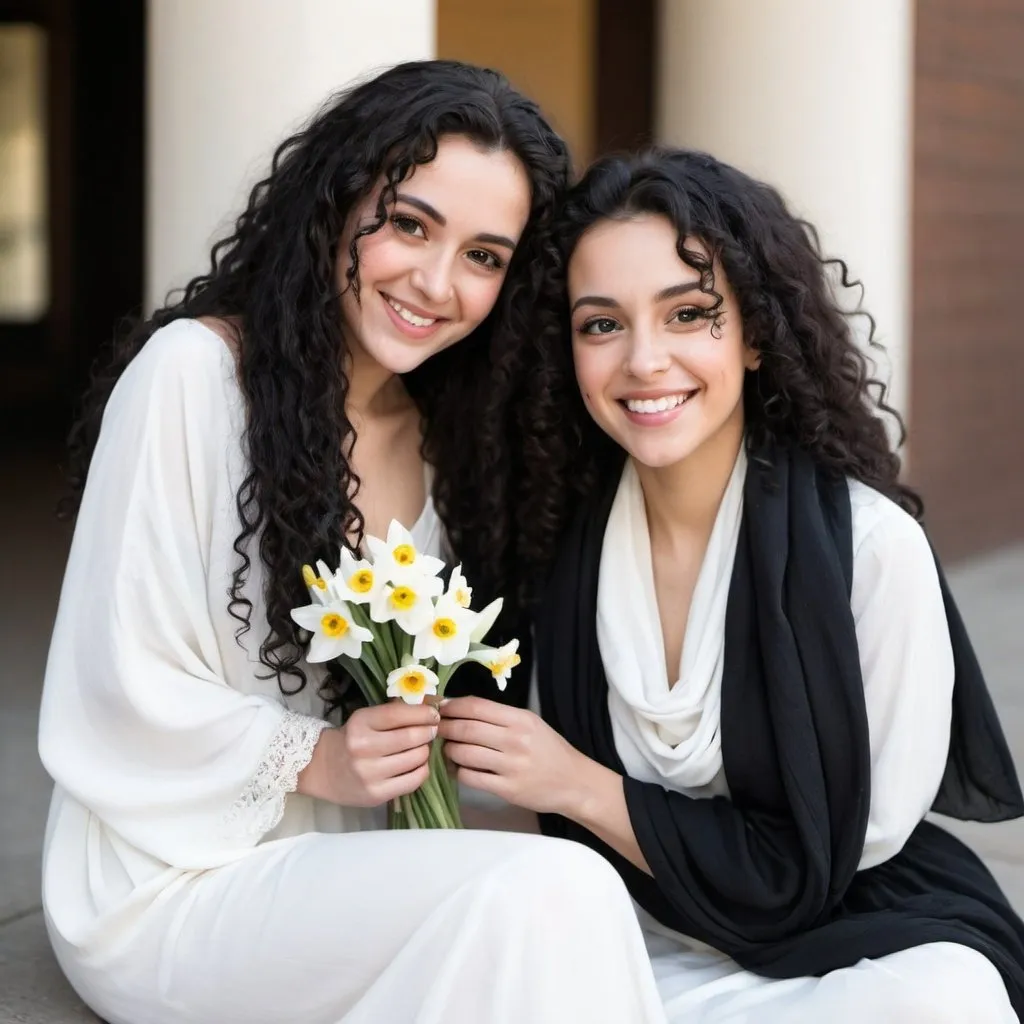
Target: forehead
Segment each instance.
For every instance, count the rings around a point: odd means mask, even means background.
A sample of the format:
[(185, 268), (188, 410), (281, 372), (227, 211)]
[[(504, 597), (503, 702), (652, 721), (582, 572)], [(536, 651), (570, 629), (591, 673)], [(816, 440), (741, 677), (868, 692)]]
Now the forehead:
[[(698, 279), (698, 271), (683, 262), (677, 251), (678, 233), (674, 225), (665, 217), (653, 214), (643, 214), (599, 221), (584, 232), (570, 258), (568, 270), (569, 293), (575, 294), (583, 290), (613, 297), (624, 291), (656, 292), (664, 287)], [(698, 238), (687, 237), (685, 247), (707, 256), (707, 248)]]
[(427, 202), (448, 220), (448, 227), (501, 234), (518, 239), (530, 212), (531, 190), (526, 169), (515, 154), (505, 149), (487, 149), (462, 136), (445, 136), (439, 142), (436, 158), (426, 164), (418, 165), (398, 187), (399, 194), (409, 194)]

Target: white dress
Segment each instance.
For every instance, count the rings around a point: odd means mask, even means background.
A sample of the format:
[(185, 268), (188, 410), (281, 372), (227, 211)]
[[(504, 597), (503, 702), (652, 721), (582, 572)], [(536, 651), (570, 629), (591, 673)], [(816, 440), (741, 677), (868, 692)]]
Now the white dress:
[[(692, 599), (678, 674), (672, 681), (667, 676), (643, 493), (634, 467), (627, 463), (611, 512), (603, 543), (598, 594), (597, 638), (609, 685), (609, 707), (617, 751), (629, 775), (700, 798), (728, 794), (721, 749), (720, 704), (727, 599), (742, 514), (747, 459), (741, 451), (720, 507)], [(923, 532), (911, 517), (875, 490), (851, 481), (854, 569), (851, 599), (862, 666), (870, 736), (872, 773), (871, 806), (860, 870), (878, 865), (897, 853), (933, 803), (944, 770), (950, 733), (953, 669), (952, 652), (934, 560)], [(637, 908), (668, 1019), (675, 1024), (822, 1024), (970, 1022), (974, 1024), (1018, 1024), (996, 968), (978, 952), (950, 942), (924, 945), (817, 977), (773, 981), (744, 970), (726, 955), (664, 927)]]
[[(244, 475), (244, 406), (230, 352), (217, 336), (196, 321), (179, 321), (158, 331), (123, 374), (106, 409), (69, 559), (47, 667), (39, 734), (41, 757), (55, 784), (44, 849), (43, 897), (48, 929), (61, 967), (84, 1000), (111, 1024), (337, 1024), (451, 1024), (662, 1021), (663, 1014), (635, 912), (619, 877), (602, 858), (577, 844), (506, 832), (381, 832), (381, 812), (336, 807), (292, 792), (322, 729), (315, 671), (304, 691), (286, 699), (256, 658), (265, 616), (259, 560), (254, 558), (249, 586), (253, 629), (236, 641), (238, 623), (226, 609), (238, 524), (234, 496)], [(440, 525), (429, 503), (413, 530), (419, 546), (440, 554)]]

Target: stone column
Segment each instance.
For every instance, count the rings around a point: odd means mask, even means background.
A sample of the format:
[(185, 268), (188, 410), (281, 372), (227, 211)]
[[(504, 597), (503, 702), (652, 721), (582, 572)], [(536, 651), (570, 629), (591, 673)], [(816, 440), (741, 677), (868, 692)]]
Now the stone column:
[(435, 0), (389, 0), (381, 3), (347, 0), (150, 0), (148, 37), (146, 298), (149, 309), (161, 302), (169, 288), (178, 287), (207, 266), (209, 248), (243, 206), (250, 186), (262, 175), (277, 144), (302, 125), (331, 94), (353, 80), (403, 60), (434, 56)]

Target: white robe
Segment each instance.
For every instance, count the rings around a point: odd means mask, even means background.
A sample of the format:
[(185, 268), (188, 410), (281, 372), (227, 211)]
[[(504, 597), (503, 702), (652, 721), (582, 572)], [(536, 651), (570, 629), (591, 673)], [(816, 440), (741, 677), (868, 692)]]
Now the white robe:
[[(630, 776), (700, 798), (728, 794), (721, 747), (720, 718), (726, 607), (741, 522), (747, 459), (741, 450), (720, 506), (693, 594), (679, 666), (668, 678), (643, 493), (635, 468), (627, 462), (609, 518), (602, 549), (597, 610), (598, 642), (609, 685), (609, 708), (617, 752)], [(850, 481), (854, 566), (851, 600), (862, 667), (870, 740), (872, 773), (871, 804), (860, 870), (878, 865), (896, 854), (931, 807), (943, 774), (949, 743), (954, 672), (952, 652), (934, 559), (920, 526), (894, 503), (866, 485)], [(951, 943), (933, 943), (833, 972), (822, 979), (771, 980), (743, 970), (726, 955), (664, 927), (638, 908), (666, 1012), (672, 1022), (748, 1022), (963, 1021), (1010, 1024), (1017, 1022), (998, 972), (979, 952)]]
[[(512, 832), (387, 832), (381, 812), (337, 807), (292, 792), (323, 727), (315, 670), (302, 693), (285, 698), (256, 657), (265, 619), (260, 562), (254, 557), (249, 587), (253, 629), (236, 641), (238, 623), (226, 610), (238, 524), (234, 495), (244, 475), (244, 405), (230, 352), (216, 335), (195, 321), (179, 321), (156, 332), (120, 379), (106, 410), (70, 553), (47, 667), (39, 734), (41, 757), (55, 784), (44, 849), (43, 897), (48, 929), (61, 967), (87, 1004), (111, 1024), (282, 1024), (379, 1024), (471, 1022), (660, 1021), (663, 1014), (632, 905), (618, 875), (601, 857), (575, 844)], [(429, 502), (412, 532), (426, 553), (441, 554), (440, 523)]]
[[(56, 783), (44, 849), (43, 895), (47, 924), (59, 963), (83, 999), (111, 1024), (281, 1024), (404, 1024), (713, 1021), (880, 1021), (1012, 1021), (999, 978), (984, 959), (958, 947), (924, 947), (814, 981), (768, 982), (647, 922), (643, 931), (621, 880), (600, 856), (577, 844), (509, 832), (382, 832), (382, 812), (336, 807), (292, 792), (322, 729), (315, 668), (304, 691), (285, 698), (257, 660), (265, 613), (259, 560), (254, 558), (248, 587), (254, 629), (240, 638), (227, 606), (238, 524), (234, 495), (245, 473), (244, 410), (231, 355), (218, 337), (194, 321), (179, 321), (156, 333), (121, 378), (106, 411), (70, 554), (46, 674), (39, 737), (41, 758)], [(858, 550), (866, 682), (877, 757), (895, 779), (906, 764), (916, 729), (878, 733), (877, 723), (916, 721), (927, 710), (903, 700), (904, 675), (915, 675), (922, 655), (914, 598), (934, 581), (897, 548), (915, 535), (881, 500), (867, 494), (858, 522), (885, 521), (885, 545)], [(904, 801), (895, 801), (893, 818), (872, 807), (880, 849), (906, 826)], [(413, 531), (420, 547), (440, 555), (440, 526), (429, 502)], [(872, 644), (889, 619), (907, 638), (906, 646)], [(970, 1014), (956, 998), (960, 984), (970, 993)], [(888, 656), (901, 686), (878, 668)], [(926, 991), (921, 985), (926, 966), (937, 970)], [(890, 595), (868, 605), (867, 589)]]

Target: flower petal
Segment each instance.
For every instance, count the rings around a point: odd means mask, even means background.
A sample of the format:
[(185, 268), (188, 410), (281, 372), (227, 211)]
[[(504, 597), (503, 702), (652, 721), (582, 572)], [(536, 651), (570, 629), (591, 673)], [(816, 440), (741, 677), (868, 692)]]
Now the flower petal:
[(320, 623), (324, 613), (324, 604), (313, 604), (292, 609), (290, 615), (294, 622), (305, 629), (316, 632), (320, 627)]
[(485, 607), (478, 615), (477, 622), (471, 636), (473, 642), (480, 643), (492, 627), (500, 614), (503, 604), (503, 598), (498, 598)]

